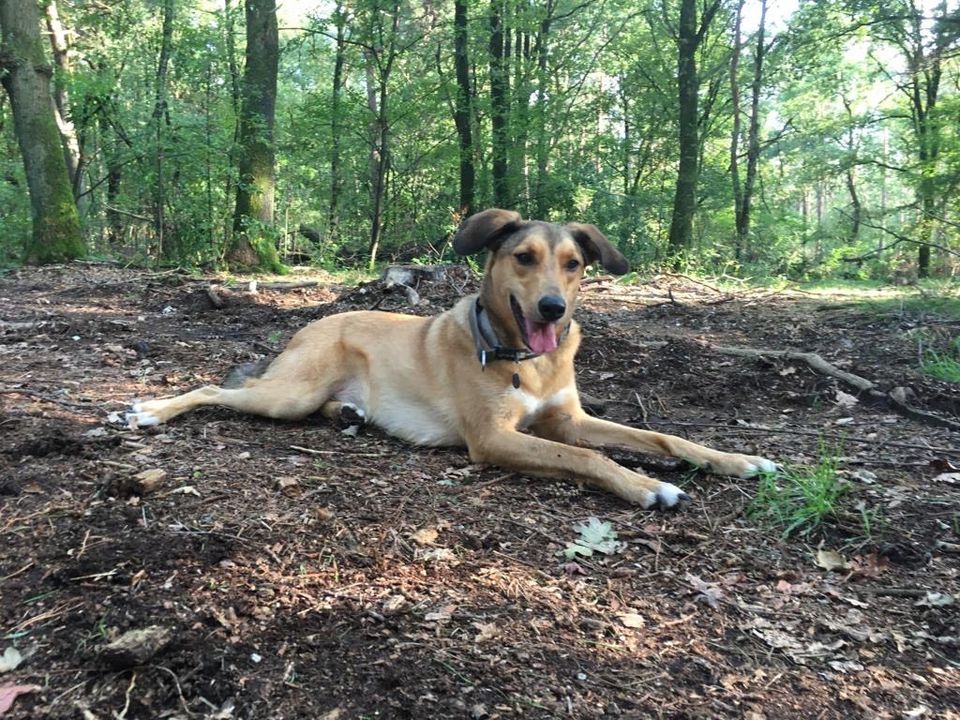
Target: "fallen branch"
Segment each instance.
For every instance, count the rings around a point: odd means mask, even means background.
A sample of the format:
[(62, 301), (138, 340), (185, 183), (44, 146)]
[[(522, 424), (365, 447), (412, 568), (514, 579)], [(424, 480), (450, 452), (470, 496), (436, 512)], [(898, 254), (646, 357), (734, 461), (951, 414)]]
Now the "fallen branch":
[[(925, 423), (960, 431), (960, 423), (920, 409), (909, 404), (906, 400), (906, 391), (899, 386), (889, 391), (884, 391), (875, 383), (867, 379), (840, 369), (815, 353), (787, 350), (712, 345), (708, 343), (701, 343), (708, 349), (723, 355), (754, 358), (775, 357), (804, 362), (815, 371), (834, 378), (863, 394), (874, 399), (885, 401), (902, 414)], [(669, 341), (651, 341), (634, 343), (638, 348), (658, 349), (667, 345)]]

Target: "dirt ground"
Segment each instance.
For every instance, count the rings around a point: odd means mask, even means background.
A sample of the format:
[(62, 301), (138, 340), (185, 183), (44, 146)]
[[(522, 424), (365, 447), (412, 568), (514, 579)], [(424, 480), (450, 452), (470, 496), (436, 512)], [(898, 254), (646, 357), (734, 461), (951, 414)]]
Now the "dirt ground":
[[(435, 314), (475, 287), (475, 279), (459, 270), (417, 289), (424, 303), (411, 310), (407, 296), (376, 282), (358, 288), (324, 284), (278, 289), (208, 277), (79, 265), (9, 272), (0, 278), (0, 660), (19, 667), (0, 673), (0, 708), (12, 685), (31, 686), (3, 716), (7, 718), (571, 718), (960, 718), (960, 433), (856, 393), (798, 360), (719, 355), (707, 343), (809, 351), (886, 389), (905, 387), (912, 406), (957, 422), (960, 387), (923, 376), (917, 366), (918, 336), (959, 332), (960, 323), (930, 311), (799, 292), (724, 292), (682, 277), (659, 277), (635, 288), (590, 281), (582, 292), (580, 389), (607, 402), (605, 417), (799, 465), (816, 463), (822, 442), (838, 459), (847, 490), (838, 513), (816, 532), (787, 540), (745, 512), (759, 481), (736, 481), (617, 451), (614, 458), (684, 487), (694, 500), (680, 512), (643, 511), (602, 493), (472, 465), (462, 449), (415, 449), (367, 427), (354, 436), (318, 417), (290, 424), (207, 408), (155, 429), (128, 429), (121, 419), (128, 402), (219, 381), (232, 366), (272, 355), (305, 323), (344, 309), (371, 308)], [(623, 543), (614, 553), (569, 561), (561, 553), (591, 516), (610, 523)], [(108, 644), (135, 629), (147, 637), (129, 654)]]

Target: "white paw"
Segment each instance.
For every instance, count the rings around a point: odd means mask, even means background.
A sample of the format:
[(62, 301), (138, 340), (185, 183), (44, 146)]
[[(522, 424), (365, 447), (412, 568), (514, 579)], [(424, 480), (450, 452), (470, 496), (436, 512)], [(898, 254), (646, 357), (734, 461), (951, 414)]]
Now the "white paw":
[(662, 482), (655, 492), (649, 492), (649, 500), (642, 505), (646, 509), (653, 509), (657, 508), (662, 509), (674, 508), (684, 501), (691, 501), (690, 496), (681, 489), (673, 484)]
[(780, 466), (776, 463), (768, 459), (760, 457), (752, 457), (743, 477), (753, 477), (760, 474), (769, 473), (775, 473), (780, 470)]
[(126, 421), (129, 428), (134, 429), (142, 427), (147, 427), (159, 425), (161, 421), (159, 417), (151, 413), (138, 411), (140, 406), (138, 404), (133, 406), (134, 412), (126, 413)]

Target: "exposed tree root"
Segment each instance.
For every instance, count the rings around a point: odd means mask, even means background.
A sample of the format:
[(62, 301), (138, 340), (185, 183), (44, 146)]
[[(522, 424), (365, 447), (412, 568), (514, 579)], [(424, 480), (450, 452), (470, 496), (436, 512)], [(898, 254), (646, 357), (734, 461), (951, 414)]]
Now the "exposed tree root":
[[(855, 374), (842, 370), (815, 353), (787, 350), (714, 345), (707, 343), (699, 343), (717, 354), (732, 356), (757, 358), (766, 357), (782, 358), (804, 362), (812, 369), (822, 374), (835, 378), (847, 386), (872, 399), (886, 402), (899, 413), (925, 423), (960, 431), (960, 422), (955, 421), (915, 407), (907, 401), (909, 391), (902, 387), (895, 387), (888, 391), (881, 389), (876, 383)], [(634, 343), (638, 347), (648, 349), (658, 349), (667, 345), (669, 341), (649, 341)]]

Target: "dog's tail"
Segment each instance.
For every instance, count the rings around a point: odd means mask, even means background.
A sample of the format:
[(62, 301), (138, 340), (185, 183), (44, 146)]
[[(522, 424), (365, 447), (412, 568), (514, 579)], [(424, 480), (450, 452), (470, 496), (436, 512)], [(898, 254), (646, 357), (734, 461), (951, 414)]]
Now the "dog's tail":
[(245, 386), (248, 380), (258, 378), (262, 376), (272, 362), (272, 358), (265, 358), (256, 362), (244, 363), (233, 368), (228, 372), (220, 386), (227, 389), (232, 389), (241, 388)]

